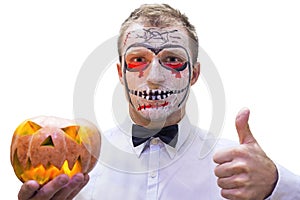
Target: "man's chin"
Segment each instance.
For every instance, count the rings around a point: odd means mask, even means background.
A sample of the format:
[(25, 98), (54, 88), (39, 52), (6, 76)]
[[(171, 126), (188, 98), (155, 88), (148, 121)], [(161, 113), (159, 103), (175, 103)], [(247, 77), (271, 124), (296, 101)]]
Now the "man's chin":
[(169, 116), (170, 116), (171, 112), (166, 109), (145, 109), (147, 110), (142, 110), (138, 112), (142, 115), (142, 117), (152, 122), (162, 122), (162, 123), (166, 121)]

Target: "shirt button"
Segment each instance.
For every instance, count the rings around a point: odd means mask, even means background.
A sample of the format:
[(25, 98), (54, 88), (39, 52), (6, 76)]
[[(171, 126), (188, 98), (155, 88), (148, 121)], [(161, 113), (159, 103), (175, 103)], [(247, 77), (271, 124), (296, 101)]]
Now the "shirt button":
[(155, 178), (156, 176), (156, 172), (154, 171), (153, 170), (150, 174), (151, 178)]
[(158, 143), (158, 139), (157, 138), (153, 138), (151, 141), (152, 146), (153, 145), (157, 145)]

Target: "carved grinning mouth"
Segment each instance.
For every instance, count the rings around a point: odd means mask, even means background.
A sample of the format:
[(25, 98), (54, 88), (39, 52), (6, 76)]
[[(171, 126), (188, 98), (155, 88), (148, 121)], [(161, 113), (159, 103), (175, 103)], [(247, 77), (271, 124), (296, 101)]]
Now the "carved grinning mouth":
[(147, 100), (162, 100), (168, 97), (173, 94), (178, 94), (183, 92), (188, 88), (186, 87), (180, 90), (158, 90), (160, 89), (152, 90), (128, 90), (130, 94), (138, 96)]

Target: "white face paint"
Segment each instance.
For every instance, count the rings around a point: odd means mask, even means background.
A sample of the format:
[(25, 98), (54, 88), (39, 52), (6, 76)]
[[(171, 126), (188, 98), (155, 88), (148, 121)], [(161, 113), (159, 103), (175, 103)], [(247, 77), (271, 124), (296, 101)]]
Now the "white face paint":
[(189, 48), (189, 37), (182, 29), (170, 28), (153, 28), (134, 25), (130, 27), (124, 37), (122, 62), (124, 83), (128, 98), (132, 108), (144, 118), (151, 121), (155, 121), (164, 120), (173, 113), (181, 109), (185, 104), (189, 91), (192, 67), (191, 64), (191, 54)]

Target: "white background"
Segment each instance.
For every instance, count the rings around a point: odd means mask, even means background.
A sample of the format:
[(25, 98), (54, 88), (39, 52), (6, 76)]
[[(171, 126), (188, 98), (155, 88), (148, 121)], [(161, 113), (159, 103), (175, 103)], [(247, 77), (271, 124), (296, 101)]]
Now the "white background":
[[(249, 107), (251, 111), (250, 124), (253, 133), (263, 148), (271, 158), (297, 174), (300, 174), (300, 165), (298, 153), (300, 149), (299, 141), (300, 137), (299, 123), (300, 103), (299, 86), (300, 82), (299, 75), (300, 61), (299, 57), (300, 37), (299, 21), (300, 17), (299, 7), (296, 1), (248, 1), (228, 0), (194, 1), (171, 0), (167, 1), (154, 1), (167, 3), (187, 14), (191, 22), (197, 27), (200, 45), (213, 61), (222, 79), (226, 96), (226, 116), (222, 137), (238, 140), (234, 125), (235, 114), (243, 107)], [(90, 53), (104, 41), (117, 34), (121, 24), (131, 11), (143, 3), (154, 2), (137, 0), (125, 1), (87, 1), (20, 1), (0, 1), (0, 81), (1, 92), (0, 115), (0, 131), (1, 135), (0, 144), (0, 158), (1, 196), (7, 199), (16, 199), (17, 193), (21, 184), (14, 174), (9, 159), (11, 137), (17, 125), (27, 118), (39, 115), (52, 115), (67, 118), (73, 118), (73, 91), (77, 75), (83, 63)], [(199, 100), (202, 113), (200, 114), (204, 128), (209, 124), (211, 106), (205, 84), (200, 80), (193, 90)], [(98, 116), (103, 114), (107, 120), (111, 118), (110, 114), (101, 110), (101, 106), (96, 106)], [(107, 83), (106, 87), (114, 91), (115, 85)], [(100, 98), (98, 94), (94, 94), (96, 99)], [(207, 106), (202, 103), (208, 100)]]

